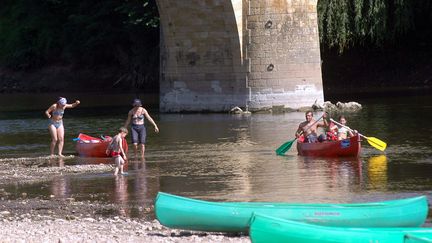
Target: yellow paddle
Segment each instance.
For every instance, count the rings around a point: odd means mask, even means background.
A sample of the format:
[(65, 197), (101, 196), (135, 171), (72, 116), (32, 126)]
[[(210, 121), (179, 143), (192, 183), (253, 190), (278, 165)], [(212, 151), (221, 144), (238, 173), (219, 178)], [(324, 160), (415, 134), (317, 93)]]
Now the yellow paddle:
[[(359, 133), (358, 133), (359, 135), (367, 140), (370, 145), (377, 149), (381, 151), (383, 151), (386, 149), (387, 145), (385, 142), (377, 138), (373, 137), (367, 137)], [(353, 131), (353, 129), (352, 129), (347, 126), (341, 124), (332, 119), (330, 119), (332, 122), (347, 129), (351, 131)]]

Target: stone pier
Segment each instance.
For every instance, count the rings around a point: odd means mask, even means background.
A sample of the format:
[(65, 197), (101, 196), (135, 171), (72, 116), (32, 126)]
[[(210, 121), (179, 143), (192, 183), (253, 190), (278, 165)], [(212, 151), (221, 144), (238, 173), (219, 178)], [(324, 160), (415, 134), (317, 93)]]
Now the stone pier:
[(226, 111), (235, 106), (246, 107), (250, 110), (257, 110), (269, 108), (273, 106), (283, 106), (296, 109), (305, 106), (311, 106), (315, 101), (323, 103), (323, 93), (317, 17), (317, 1), (307, 0), (157, 0), (161, 23), (160, 98), (160, 111), (165, 112), (196, 111)]

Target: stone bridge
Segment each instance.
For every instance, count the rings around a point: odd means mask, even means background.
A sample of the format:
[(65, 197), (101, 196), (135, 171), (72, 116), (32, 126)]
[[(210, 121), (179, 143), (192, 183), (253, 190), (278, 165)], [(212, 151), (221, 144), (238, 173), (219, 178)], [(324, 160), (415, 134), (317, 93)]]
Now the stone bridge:
[(160, 111), (165, 112), (194, 111), (226, 111), (235, 106), (246, 107), (252, 111), (281, 105), (292, 108), (311, 106), (315, 101), (323, 103), (323, 94), (317, 12), (317, 0), (156, 0), (159, 10), (161, 25), (160, 94)]

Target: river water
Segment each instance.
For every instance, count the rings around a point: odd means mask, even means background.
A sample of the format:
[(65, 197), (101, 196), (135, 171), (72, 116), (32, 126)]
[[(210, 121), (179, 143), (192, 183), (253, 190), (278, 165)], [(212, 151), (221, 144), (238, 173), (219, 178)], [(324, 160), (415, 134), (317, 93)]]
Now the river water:
[[(117, 204), (123, 208), (127, 217), (150, 217), (143, 208), (150, 207), (158, 191), (213, 201), (259, 201), (325, 203), (343, 203), (377, 201), (424, 195), (432, 202), (432, 162), (431, 139), (432, 97), (397, 97), (356, 100), (364, 106), (360, 113), (346, 114), (349, 126), (368, 136), (375, 137), (387, 142), (388, 147), (385, 152), (377, 151), (364, 140), (361, 158), (338, 158), (330, 159), (298, 157), (294, 146), (283, 156), (275, 156), (275, 149), (285, 142), (294, 138), (294, 133), (299, 123), (304, 120), (304, 113), (298, 112), (274, 115), (270, 114), (237, 115), (223, 114), (160, 114), (154, 108), (157, 96), (146, 96), (142, 99), (161, 130), (159, 134), (155, 134), (151, 126), (147, 126), (148, 138), (145, 161), (131, 159), (128, 167), (129, 175), (116, 177), (109, 173), (57, 177), (40, 183), (6, 186), (5, 190), (19, 197), (24, 192), (30, 197), (41, 197), (74, 198), (79, 201), (96, 200)], [(48, 155), (50, 138), (47, 129), (47, 121), (43, 113), (55, 99), (53, 95), (1, 95), (0, 100), (0, 160), (38, 158)], [(133, 95), (113, 95), (67, 94), (72, 103), (76, 97), (83, 103), (76, 108), (66, 110), (64, 120), (66, 131), (64, 155), (71, 155), (64, 159), (47, 160), (46, 166), (66, 166), (90, 163), (110, 163), (105, 159), (76, 157), (74, 138), (81, 132), (91, 135), (114, 135), (117, 128), (124, 123)]]

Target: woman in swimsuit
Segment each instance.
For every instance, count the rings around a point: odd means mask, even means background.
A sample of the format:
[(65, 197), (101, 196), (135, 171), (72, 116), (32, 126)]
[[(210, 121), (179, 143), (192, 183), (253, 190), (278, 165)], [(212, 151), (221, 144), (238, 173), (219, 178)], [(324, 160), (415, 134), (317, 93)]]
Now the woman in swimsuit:
[[(338, 140), (343, 140), (348, 138), (354, 136), (354, 133), (346, 128), (342, 126), (338, 126), (337, 128), (337, 132)], [(339, 123), (340, 123), (345, 126), (347, 122), (345, 116), (341, 115), (339, 118)]]
[(56, 144), (58, 143), (58, 156), (63, 157), (62, 153), (64, 142), (64, 133), (63, 120), (62, 120), (64, 113), (65, 108), (73, 108), (80, 104), (80, 100), (76, 100), (73, 104), (67, 104), (66, 98), (60, 97), (58, 101), (54, 104), (49, 107), (45, 112), (45, 113), (49, 120), (48, 130), (49, 130), (51, 137), (51, 141), (50, 148), (51, 156), (54, 156), (54, 152)]
[(140, 144), (141, 150), (141, 158), (144, 159), (145, 146), (146, 140), (146, 129), (144, 125), (144, 118), (146, 118), (154, 127), (156, 134), (160, 130), (145, 108), (142, 107), (142, 103), (139, 99), (135, 99), (132, 105), (135, 107), (128, 112), (128, 117), (123, 127), (128, 127), (129, 123), (133, 122), (132, 123), (131, 128), (131, 134), (132, 142), (134, 146), (134, 151), (135, 157), (137, 156), (138, 144)]

